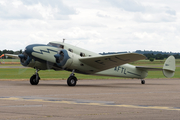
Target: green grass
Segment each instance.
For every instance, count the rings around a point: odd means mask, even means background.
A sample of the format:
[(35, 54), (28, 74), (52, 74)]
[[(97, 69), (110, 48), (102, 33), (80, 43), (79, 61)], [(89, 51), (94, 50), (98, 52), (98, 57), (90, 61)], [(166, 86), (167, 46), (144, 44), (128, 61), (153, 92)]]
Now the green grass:
[[(148, 75), (146, 78), (154, 79), (157, 78), (166, 78), (163, 74), (163, 72), (161, 71), (150, 71), (149, 70)], [(180, 78), (180, 67), (176, 67), (175, 75), (171, 78)]]
[[(31, 68), (19, 68), (21, 69), (17, 68), (0, 68), (0, 79), (29, 79), (35, 72), (35, 70)], [(40, 74), (41, 79), (61, 79), (66, 80), (69, 76), (71, 73), (72, 72), (65, 71), (61, 71), (47, 70), (43, 71), (45, 70), (41, 71), (39, 71), (39, 76)], [(117, 77), (113, 77), (99, 76), (95, 76), (89, 75), (77, 74), (76, 72), (76, 77), (79, 79), (118, 79)]]
[(0, 62), (20, 62), (20, 60), (18, 59), (0, 59)]
[[(31, 68), (0, 68), (0, 79), (28, 79), (34, 74), (35, 70)], [(69, 76), (72, 73), (65, 71), (64, 71), (44, 70), (46, 71), (41, 70), (43, 71), (39, 71), (39, 76), (40, 74), (41, 79), (48, 79), (46, 80), (53, 79), (61, 79), (66, 80)], [(138, 66), (147, 66), (151, 67), (156, 66), (163, 66), (165, 60), (156, 60), (153, 62), (148, 61), (150, 60), (142, 60), (131, 63), (132, 64)], [(126, 79), (124, 78), (116, 77), (98, 76), (89, 75), (77, 74), (76, 72), (76, 77), (79, 79)], [(158, 78), (165, 78), (162, 72), (163, 71), (149, 71), (148, 74), (147, 78), (151, 79)], [(180, 78), (180, 59), (177, 59), (176, 62), (176, 69), (175, 74), (173, 78)], [(0, 66), (7, 66), (1, 64)], [(6, 60), (10, 62), (12, 61), (8, 60)], [(16, 65), (11, 65), (13, 66), (18, 66)], [(9, 66), (11, 66), (10, 65), (6, 65)]]
[[(15, 68), (1, 68), (0, 71), (0, 79), (29, 79), (34, 73), (35, 72), (34, 69), (28, 68), (19, 68), (21, 69)], [(46, 70), (44, 71), (39, 71), (39, 74), (41, 78), (42, 79), (46, 80), (47, 79), (56, 79), (65, 80), (69, 77), (70, 73), (71, 72), (63, 71)], [(123, 79), (125, 78), (115, 77), (99, 76), (88, 75), (78, 74), (76, 72), (76, 76), (79, 80), (82, 79)], [(150, 79), (157, 78), (165, 78), (162, 72), (163, 71), (149, 71), (148, 73), (148, 77), (146, 78), (152, 78)], [(175, 74), (173, 78), (180, 78), (180, 67), (177, 67), (176, 70)]]

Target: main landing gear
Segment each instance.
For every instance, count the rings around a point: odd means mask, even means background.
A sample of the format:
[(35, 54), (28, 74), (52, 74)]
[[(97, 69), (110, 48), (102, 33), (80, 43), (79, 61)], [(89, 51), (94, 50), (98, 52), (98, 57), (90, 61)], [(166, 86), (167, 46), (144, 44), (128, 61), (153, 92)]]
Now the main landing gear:
[(145, 80), (141, 79), (141, 84), (145, 84)]
[(40, 78), (38, 72), (39, 70), (37, 68), (35, 74), (31, 76), (30, 81), (31, 85), (38, 85)]
[[(37, 69), (36, 70), (35, 74), (31, 76), (30, 81), (31, 85), (38, 85), (40, 78), (38, 72), (41, 70)], [(73, 70), (71, 74), (67, 80), (68, 87), (69, 86), (75, 86), (77, 82), (77, 78), (75, 77), (74, 70)]]
[(67, 80), (68, 87), (69, 86), (75, 86), (77, 81), (77, 80), (76, 76), (75, 78), (74, 69), (71, 74)]

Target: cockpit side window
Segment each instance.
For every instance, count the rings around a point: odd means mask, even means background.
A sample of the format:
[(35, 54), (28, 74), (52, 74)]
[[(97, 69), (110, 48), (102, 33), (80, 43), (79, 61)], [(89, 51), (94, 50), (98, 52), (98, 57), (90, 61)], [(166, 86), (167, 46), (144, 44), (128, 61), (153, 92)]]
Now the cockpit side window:
[(48, 43), (47, 45), (55, 47), (64, 49), (64, 45), (53, 43)]
[(64, 45), (60, 45), (60, 48), (64, 49)]

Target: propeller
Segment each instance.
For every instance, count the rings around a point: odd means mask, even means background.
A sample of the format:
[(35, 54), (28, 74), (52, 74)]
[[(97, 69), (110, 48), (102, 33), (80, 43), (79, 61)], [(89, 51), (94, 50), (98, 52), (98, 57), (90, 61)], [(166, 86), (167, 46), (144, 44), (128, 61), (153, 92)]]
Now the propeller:
[(59, 53), (60, 54), (55, 54), (54, 57), (56, 58), (56, 62), (59, 63), (63, 60), (64, 56), (64, 54), (61, 50)]
[(30, 62), (32, 59), (33, 58), (30, 58), (24, 51), (23, 53), (18, 55), (18, 56), (20, 59), (20, 61), (23, 66), (27, 66)]

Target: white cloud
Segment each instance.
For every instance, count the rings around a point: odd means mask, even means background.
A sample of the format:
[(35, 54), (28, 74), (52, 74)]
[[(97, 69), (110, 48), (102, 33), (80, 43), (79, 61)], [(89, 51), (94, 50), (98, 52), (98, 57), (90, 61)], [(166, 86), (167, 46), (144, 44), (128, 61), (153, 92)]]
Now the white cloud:
[(9, 0), (0, 0), (0, 40), (4, 42), (4, 45), (0, 44), (0, 49), (12, 49), (16, 50), (23, 49), (26, 45), (35, 43), (46, 44), (50, 41), (61, 41), (65, 37), (66, 42), (96, 52), (123, 51), (148, 50), (157, 50), (178, 52), (180, 44), (180, 34), (179, 36), (180, 28), (179, 18), (180, 16), (180, 9), (176, 0), (169, 1), (165, 0), (127, 0), (90, 0), (92, 1), (85, 0), (78, 0), (76, 1), (70, 0)]
[(98, 38), (99, 34), (98, 32), (94, 30), (91, 30), (87, 31), (89, 30), (84, 30), (80, 28), (76, 27), (73, 28), (65, 30), (62, 30), (57, 32), (58, 36), (62, 37), (63, 35), (63, 37), (68, 39), (69, 38), (72, 40), (79, 40), (77, 39), (82, 40), (87, 40), (95, 38)]
[(110, 15), (106, 14), (107, 13), (100, 11), (102, 12), (97, 12), (97, 16), (99, 17), (110, 18)]
[(23, 2), (18, 1), (14, 2), (9, 1), (5, 2), (5, 4), (1, 4), (0, 7), (0, 19), (11, 19), (9, 20), (14, 19), (30, 19), (34, 18), (38, 19), (42, 19), (42, 16), (37, 10), (33, 9), (31, 10), (26, 7), (28, 6), (25, 6), (21, 3)]
[(133, 0), (110, 0), (112, 1), (107, 0), (106, 1), (111, 3), (113, 6), (117, 7), (126, 11), (135, 12), (141, 12), (145, 11), (146, 7), (145, 9), (145, 5), (144, 7), (140, 2)]
[(161, 13), (155, 14), (148, 14), (136, 13), (135, 15), (134, 13), (134, 18), (133, 19), (137, 22), (155, 22), (153, 23), (162, 22), (175, 22), (177, 18), (174, 16), (167, 14), (163, 13), (159, 14)]
[(71, 8), (73, 7), (68, 7), (68, 5), (66, 5), (61, 1), (63, 0), (50, 0), (52, 1), (46, 0), (22, 0), (22, 2), (26, 5), (31, 6), (35, 5), (40, 4), (45, 8), (47, 7), (51, 7), (52, 10), (52, 8), (56, 9), (52, 12), (57, 12), (58, 14), (65, 15), (69, 15), (74, 14), (76, 13), (75, 9)]
[(60, 1), (58, 3), (54, 3), (58, 1), (56, 0), (51, 1), (41, 0), (30, 0), (32, 1), (26, 0), (21, 0), (23, 1), (15, 0), (16, 1), (8, 0), (10, 1), (3, 2), (0, 5), (0, 19), (69, 19), (68, 15), (75, 14), (76, 14), (76, 11), (72, 8), (69, 7), (65, 5)]

